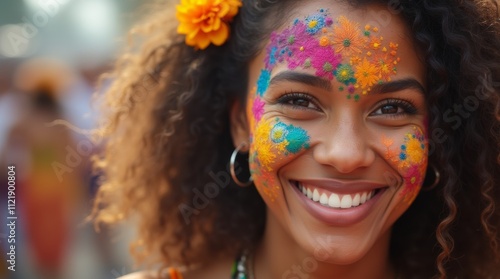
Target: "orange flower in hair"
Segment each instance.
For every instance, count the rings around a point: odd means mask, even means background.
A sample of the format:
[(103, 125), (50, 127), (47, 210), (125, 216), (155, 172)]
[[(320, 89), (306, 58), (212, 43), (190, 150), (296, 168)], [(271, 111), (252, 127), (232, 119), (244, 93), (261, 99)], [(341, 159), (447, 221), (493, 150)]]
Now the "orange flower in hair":
[(222, 45), (227, 39), (229, 35), (229, 28), (228, 24), (238, 12), (239, 7), (242, 5), (241, 0), (181, 0), (181, 3), (176, 7), (177, 11), (176, 16), (180, 23), (177, 30), (178, 33), (186, 35), (185, 41), (187, 45), (193, 46), (199, 49), (205, 49), (211, 43), (218, 46)]

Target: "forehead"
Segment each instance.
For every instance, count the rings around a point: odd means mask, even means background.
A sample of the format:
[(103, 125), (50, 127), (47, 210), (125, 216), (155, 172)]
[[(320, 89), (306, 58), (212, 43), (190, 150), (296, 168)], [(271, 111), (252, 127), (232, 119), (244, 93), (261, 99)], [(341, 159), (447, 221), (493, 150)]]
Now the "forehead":
[(399, 76), (412, 76), (424, 85), (424, 66), (414, 45), (411, 32), (402, 19), (397, 15), (392, 14), (390, 9), (382, 5), (367, 5), (356, 7), (330, 1), (303, 1), (293, 9), (289, 17), (282, 26), (272, 32), (263, 51), (253, 62), (260, 64), (254, 68), (266, 69), (270, 75), (284, 69), (310, 72), (327, 79), (340, 81), (348, 85), (356, 83), (343, 80), (343, 76), (336, 76), (340, 69), (347, 79), (350, 70), (359, 72), (349, 75), (358, 74), (359, 81), (374, 82), (359, 76), (362, 70), (369, 70), (372, 65), (377, 66), (377, 82), (389, 81), (393, 78)]
[(402, 19), (399, 13), (395, 12), (391, 6), (378, 3), (364, 4), (354, 6), (344, 2), (336, 1), (313, 0), (311, 1), (302, 1), (291, 10), (288, 17), (280, 27), (274, 32), (278, 32), (290, 27), (298, 20), (306, 20), (314, 19), (315, 15), (319, 16), (321, 14), (334, 20), (334, 24), (340, 16), (346, 17), (351, 21), (357, 23), (362, 28), (368, 25), (379, 29), (379, 33), (391, 39), (401, 38), (405, 38), (409, 39), (411, 33)]
[(305, 44), (301, 50), (305, 51), (307, 46), (311, 47), (318, 46), (314, 41), (319, 40), (319, 46), (324, 47), (328, 45), (333, 47), (335, 51), (345, 57), (355, 55), (359, 56), (374, 53), (378, 48), (382, 49), (391, 47), (391, 45), (402, 44), (402, 48), (415, 51), (412, 39), (411, 32), (399, 16), (392, 14), (388, 8), (381, 5), (374, 4), (355, 7), (345, 4), (329, 1), (305, 1), (292, 11), (291, 15), (280, 28), (272, 32), (268, 45), (267, 52), (273, 51), (273, 47), (278, 47), (285, 54), (294, 54), (288, 46), (292, 47), (301, 44)]

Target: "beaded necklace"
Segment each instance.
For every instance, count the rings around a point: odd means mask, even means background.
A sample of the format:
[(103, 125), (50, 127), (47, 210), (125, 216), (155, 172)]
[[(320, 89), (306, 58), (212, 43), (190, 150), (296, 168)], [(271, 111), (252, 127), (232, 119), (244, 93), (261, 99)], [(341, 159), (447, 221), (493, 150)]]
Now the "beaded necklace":
[[(231, 274), (231, 279), (254, 279), (253, 272), (250, 262), (251, 257), (249, 255), (248, 251), (245, 251), (241, 256), (237, 257), (233, 265), (233, 268)], [(249, 268), (246, 268), (248, 264)], [(249, 262), (247, 265), (247, 261)]]

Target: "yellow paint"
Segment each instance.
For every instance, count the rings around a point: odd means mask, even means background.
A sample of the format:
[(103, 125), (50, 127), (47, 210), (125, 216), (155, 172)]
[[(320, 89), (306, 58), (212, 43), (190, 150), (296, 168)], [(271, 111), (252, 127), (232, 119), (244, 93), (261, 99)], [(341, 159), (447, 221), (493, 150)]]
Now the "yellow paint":
[(318, 22), (315, 20), (311, 20), (308, 25), (309, 28), (313, 28), (316, 27)]
[(410, 162), (415, 164), (419, 164), (423, 161), (425, 153), (421, 146), (422, 144), (419, 140), (410, 136), (408, 141), (406, 143), (406, 148), (407, 158)]
[(258, 158), (263, 168), (269, 171), (272, 170), (272, 165), (276, 157), (275, 153), (272, 149), (273, 144), (270, 139), (271, 129), (272, 131), (271, 121), (267, 120), (269, 121), (265, 121), (258, 123), (256, 129), (254, 139), (254, 148), (258, 154)]

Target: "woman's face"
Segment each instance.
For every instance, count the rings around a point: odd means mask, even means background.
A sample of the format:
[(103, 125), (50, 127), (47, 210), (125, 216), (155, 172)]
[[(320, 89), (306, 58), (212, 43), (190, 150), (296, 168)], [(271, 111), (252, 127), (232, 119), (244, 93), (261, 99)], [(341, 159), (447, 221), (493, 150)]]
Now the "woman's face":
[[(400, 18), (389, 13), (386, 7), (370, 6), (358, 9), (328, 1), (303, 1), (283, 27), (272, 33), (264, 50), (251, 63), (249, 89), (246, 111), (248, 121), (250, 144), (249, 155), (251, 173), (256, 186), (266, 203), (273, 217), (285, 232), (307, 251), (314, 253), (320, 242), (327, 240), (331, 252), (324, 261), (346, 265), (359, 260), (374, 246), (415, 199), (423, 181), (427, 164), (427, 111), (424, 98), (424, 67), (418, 56), (411, 39), (411, 34)], [(377, 15), (385, 14), (382, 21), (377, 21)]]

